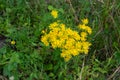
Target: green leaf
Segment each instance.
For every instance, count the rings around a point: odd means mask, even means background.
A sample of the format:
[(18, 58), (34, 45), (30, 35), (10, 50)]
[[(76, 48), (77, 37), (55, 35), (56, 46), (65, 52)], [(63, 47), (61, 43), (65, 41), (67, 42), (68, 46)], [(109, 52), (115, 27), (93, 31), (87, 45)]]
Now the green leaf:
[(107, 71), (103, 70), (103, 69), (98, 67), (97, 69), (97, 67), (93, 69), (95, 70), (93, 71), (98, 71), (104, 74), (105, 73), (107, 73)]
[(53, 65), (52, 64), (48, 64), (46, 65), (45, 66), (46, 70), (52, 70), (53, 69)]
[(50, 77), (54, 77), (55, 76), (54, 73), (51, 72), (49, 75)]
[[(49, 24), (48, 23), (49, 23), (50, 20), (51, 22), (52, 17), (49, 13), (45, 13), (47, 14), (44, 14), (43, 19), (44, 23)], [(47, 23), (46, 23), (46, 22), (47, 22)]]
[(6, 51), (6, 46), (5, 46), (1, 48), (0, 49), (0, 54), (5, 54), (7, 50)]
[(48, 8), (49, 10), (53, 10), (54, 9), (53, 6), (49, 5)]
[(64, 13), (64, 10), (61, 8), (58, 10), (62, 13)]
[(35, 77), (37, 80), (38, 76), (37, 78), (37, 73), (33, 72), (35, 73), (31, 73), (30, 76), (30, 78), (28, 79), (33, 80)]
[(9, 67), (9, 65), (5, 65), (3, 68), (3, 74), (7, 76), (8, 74), (10, 77), (10, 71), (8, 67)]
[(120, 63), (120, 52), (118, 51), (115, 52), (115, 57), (118, 63), (119, 65)]
[(9, 33), (12, 33), (16, 31), (16, 29), (14, 28), (9, 28), (11, 29), (7, 29), (8, 34)]
[(13, 62), (20, 63), (19, 55), (20, 54), (15, 52), (11, 54), (13, 55), (12, 56), (10, 60), (10, 63), (15, 63)]

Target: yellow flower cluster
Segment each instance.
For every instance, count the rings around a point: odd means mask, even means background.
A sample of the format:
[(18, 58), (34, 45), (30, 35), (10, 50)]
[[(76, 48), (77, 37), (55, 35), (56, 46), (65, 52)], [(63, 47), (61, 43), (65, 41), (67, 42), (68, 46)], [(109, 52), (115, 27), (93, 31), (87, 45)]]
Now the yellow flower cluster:
[(43, 33), (43, 37), (42, 35), (41, 41), (47, 46), (52, 46), (53, 49), (58, 48), (62, 49), (61, 56), (62, 57), (63, 57), (65, 61), (69, 61), (73, 55), (74, 56), (81, 54), (79, 53), (83, 53), (87, 54), (89, 50), (89, 48), (91, 44), (91, 42), (90, 44), (87, 40), (86, 42), (87, 38), (87, 35), (92, 33), (92, 29), (88, 26), (86, 26), (88, 23), (88, 19), (83, 19), (82, 22), (83, 23), (78, 26), (81, 29), (79, 30), (84, 30), (80, 32), (80, 33), (76, 31), (66, 27), (66, 25), (62, 23), (58, 22), (54, 22), (49, 25), (49, 30), (45, 32), (46, 31), (42, 31)]
[(58, 11), (54, 10), (52, 10), (51, 15), (55, 18), (59, 17), (58, 16)]
[(82, 22), (84, 24), (79, 24), (78, 26), (80, 29), (85, 31), (90, 34), (92, 33), (92, 29), (88, 26), (87, 27), (88, 22), (88, 19), (83, 19)]

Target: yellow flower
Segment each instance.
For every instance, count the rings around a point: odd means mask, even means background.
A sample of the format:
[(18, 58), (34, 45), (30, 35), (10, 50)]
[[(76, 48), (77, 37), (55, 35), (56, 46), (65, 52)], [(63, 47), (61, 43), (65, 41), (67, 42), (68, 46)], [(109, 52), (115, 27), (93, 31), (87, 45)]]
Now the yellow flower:
[(87, 19), (83, 19), (82, 22), (84, 24), (88, 24), (88, 19), (86, 18)]
[(45, 45), (46, 46), (50, 45), (49, 44), (48, 39), (48, 35), (43, 35), (45, 36), (42, 36), (41, 40)]
[(87, 33), (86, 32), (82, 32), (80, 33), (81, 37), (81, 41), (86, 41)]
[(78, 49), (72, 49), (71, 52), (72, 50), (72, 55), (75, 56), (79, 54), (79, 53)]
[(75, 46), (77, 49), (81, 49), (82, 47), (82, 42), (78, 41), (79, 42), (76, 42)]
[(80, 36), (77, 31), (73, 31), (73, 34), (72, 35), (74, 39), (79, 40), (80, 40)]
[(56, 22), (54, 22), (50, 24), (49, 27), (51, 29), (55, 29), (53, 28), (58, 27), (58, 23)]
[(42, 34), (45, 34), (45, 30), (42, 30)]
[(84, 30), (90, 34), (92, 33), (92, 29), (88, 26), (87, 26), (84, 24), (80, 25), (82, 24), (78, 25), (78, 28), (82, 30)]
[(71, 56), (67, 56), (63, 59), (67, 62), (71, 59)]
[(64, 31), (65, 29), (65, 24), (60, 24), (61, 30)]
[(15, 45), (16, 42), (14, 40), (10, 42), (12, 43), (10, 44)]
[(51, 43), (53, 48), (56, 48), (61, 46), (60, 41), (56, 39), (55, 41)]
[(86, 30), (90, 35), (92, 33), (92, 29), (89, 27), (87, 27)]
[(66, 41), (66, 43), (64, 45), (64, 49), (70, 49), (74, 48), (75, 40), (70, 38), (69, 37)]
[(82, 49), (85, 54), (88, 54), (89, 46), (91, 46), (91, 43), (87, 42), (83, 42), (82, 45), (83, 45)]
[(67, 63), (71, 58), (73, 56), (71, 56), (69, 51), (66, 50), (62, 50), (61, 57), (64, 58), (64, 59)]
[(54, 10), (52, 10), (51, 15), (55, 18), (59, 17), (58, 16), (58, 11)]
[(78, 27), (80, 29), (85, 30), (86, 28), (87, 27), (83, 24), (79, 24)]
[(83, 37), (87, 37), (87, 33), (85, 32), (81, 32), (81, 36)]

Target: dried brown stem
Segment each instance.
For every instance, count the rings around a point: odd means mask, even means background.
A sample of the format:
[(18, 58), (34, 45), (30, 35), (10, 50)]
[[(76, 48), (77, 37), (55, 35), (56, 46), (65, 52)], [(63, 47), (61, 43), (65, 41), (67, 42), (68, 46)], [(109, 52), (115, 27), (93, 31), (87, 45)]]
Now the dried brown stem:
[(79, 22), (79, 20), (77, 14), (76, 16), (76, 12), (74, 8), (73, 7), (71, 0), (66, 0), (67, 3), (69, 3), (71, 9), (75, 17), (75, 20), (78, 24)]
[(114, 73), (110, 75), (110, 77), (106, 80), (111, 80), (114, 76), (120, 69), (120, 65), (114, 72)]

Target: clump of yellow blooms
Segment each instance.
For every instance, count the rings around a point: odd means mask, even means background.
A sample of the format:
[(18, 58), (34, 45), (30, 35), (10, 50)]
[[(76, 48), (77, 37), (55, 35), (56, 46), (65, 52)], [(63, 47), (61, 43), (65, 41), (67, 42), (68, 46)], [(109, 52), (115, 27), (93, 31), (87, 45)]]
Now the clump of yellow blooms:
[(92, 29), (88, 26), (87, 27), (88, 21), (88, 19), (83, 19), (82, 22), (84, 24), (80, 24), (78, 25), (79, 29), (83, 30), (90, 34), (92, 33)]
[(59, 17), (58, 16), (58, 11), (54, 10), (52, 10), (51, 15), (55, 18)]
[(53, 49), (58, 48), (62, 49), (61, 50), (61, 57), (64, 58), (65, 61), (69, 61), (70, 60), (72, 56), (76, 56), (82, 53), (87, 54), (88, 54), (89, 48), (91, 44), (91, 42), (90, 44), (87, 40), (87, 36), (92, 33), (92, 29), (88, 26), (87, 27), (88, 21), (88, 19), (83, 19), (82, 22), (82, 24), (78, 25), (78, 29), (79, 28), (81, 32), (78, 32), (69, 28), (67, 28), (65, 24), (62, 23), (57, 21), (50, 24), (49, 26), (49, 30), (45, 32), (46, 31), (42, 31), (43, 33), (41, 40), (45, 45), (46, 46), (52, 46)]

